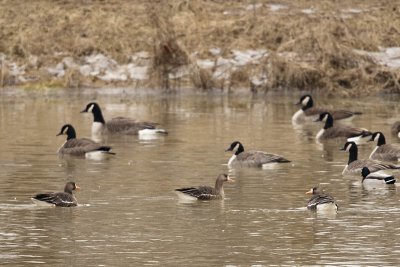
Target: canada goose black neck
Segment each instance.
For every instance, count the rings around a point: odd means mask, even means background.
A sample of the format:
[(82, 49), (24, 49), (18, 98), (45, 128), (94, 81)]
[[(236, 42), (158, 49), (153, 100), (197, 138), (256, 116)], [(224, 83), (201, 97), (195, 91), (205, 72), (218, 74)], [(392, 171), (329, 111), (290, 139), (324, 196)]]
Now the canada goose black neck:
[(323, 127), (325, 130), (329, 128), (333, 127), (333, 123), (334, 121), (332, 115), (328, 113), (326, 113), (327, 118), (326, 119), (324, 127)]
[(90, 102), (82, 112), (92, 112), (94, 120), (92, 121), (97, 122), (104, 124), (105, 124), (105, 121), (103, 116), (102, 113), (100, 106), (96, 103), (94, 102)]
[(367, 168), (369, 167), (363, 167), (361, 172), (362, 178), (363, 176), (362, 183), (370, 173), (369, 169)]
[(302, 110), (304, 111), (308, 109), (313, 107), (313, 100), (311, 96), (310, 95), (306, 95), (302, 97), (300, 101), (301, 101), (308, 97), (308, 100), (306, 104), (302, 106)]
[(358, 148), (356, 144), (354, 143), (356, 142), (347, 142), (345, 146), (346, 147), (351, 146), (349, 150), (348, 149), (349, 155), (349, 157), (348, 164), (352, 163), (352, 162), (357, 160), (358, 158)]
[(244, 152), (244, 148), (242, 144), (239, 142), (238, 143), (239, 145), (237, 151), (236, 150), (235, 155), (239, 155), (240, 153)]
[(379, 134), (378, 143), (377, 141), (377, 146), (385, 145), (386, 143), (385, 136), (380, 132), (376, 133)]

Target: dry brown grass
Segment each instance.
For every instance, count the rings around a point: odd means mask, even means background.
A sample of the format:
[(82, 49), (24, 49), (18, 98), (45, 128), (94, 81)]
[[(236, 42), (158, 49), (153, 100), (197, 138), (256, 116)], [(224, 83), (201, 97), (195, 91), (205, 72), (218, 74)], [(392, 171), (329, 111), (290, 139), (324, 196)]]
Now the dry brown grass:
[[(110, 1), (92, 0), (38, 0), (34, 1), (12, 0), (0, 0), (0, 49), (9, 59), (25, 65), (31, 55), (40, 57), (37, 66), (26, 66), (26, 73), (39, 76), (39, 81), (55, 79), (42, 74), (41, 68), (57, 64), (64, 56), (71, 56), (76, 60), (85, 55), (100, 52), (111, 57), (121, 64), (129, 62), (129, 56), (136, 52), (147, 51), (153, 55), (153, 61), (151, 77), (147, 85), (171, 88), (188, 85), (203, 89), (218, 87), (251, 87), (250, 75), (267, 70), (268, 83), (264, 90), (280, 88), (307, 90), (314, 90), (352, 95), (382, 91), (400, 92), (399, 71), (380, 66), (369, 58), (355, 53), (354, 49), (376, 51), (380, 47), (400, 46), (400, 8), (396, 1), (384, 0), (291, 1), (249, 0), (236, 1), (210, 0), (195, 1), (191, 0), (114, 0)], [(196, 52), (196, 58), (214, 58), (208, 51), (214, 47), (222, 48), (221, 57), (228, 57), (233, 49), (267, 49), (271, 54), (262, 64), (246, 66), (233, 71), (228, 82), (215, 79), (210, 71), (199, 68), (192, 54)], [(80, 77), (79, 73), (71, 70), (63, 78), (62, 85), (70, 87), (95, 84), (99, 82)], [(185, 65), (189, 70), (189, 80), (170, 79), (172, 74)], [(8, 77), (8, 69), (1, 67), (0, 86), (14, 84)], [(278, 3), (285, 5), (286, 9), (271, 11), (267, 5)], [(263, 8), (245, 10), (247, 5), (263, 3)], [(313, 7), (316, 12), (308, 16), (301, 10)], [(343, 12), (351, 8), (365, 10), (361, 13)], [(281, 56), (289, 52), (296, 53), (293, 57)]]

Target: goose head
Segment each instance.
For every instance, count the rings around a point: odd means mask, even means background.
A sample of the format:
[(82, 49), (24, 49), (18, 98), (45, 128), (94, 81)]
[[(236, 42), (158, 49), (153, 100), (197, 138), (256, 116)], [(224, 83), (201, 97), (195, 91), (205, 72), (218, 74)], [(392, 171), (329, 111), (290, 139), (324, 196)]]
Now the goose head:
[(67, 135), (67, 140), (71, 139), (76, 138), (76, 133), (74, 127), (70, 124), (67, 124), (63, 125), (60, 131), (56, 136), (63, 135)]
[(378, 146), (386, 143), (385, 137), (382, 132), (374, 132), (371, 136), (370, 140), (368, 141), (373, 141), (377, 142)]
[(73, 182), (70, 182), (66, 183), (66, 184), (64, 188), (64, 192), (71, 194), (72, 194), (72, 192), (76, 190), (80, 190), (80, 187), (75, 184), (77, 183)]
[(296, 104), (301, 104), (303, 110), (313, 107), (313, 100), (311, 96), (312, 95), (307, 94), (302, 96), (301, 97), (298, 103)]
[(237, 155), (243, 152), (244, 150), (244, 148), (242, 144), (238, 141), (234, 141), (225, 151), (226, 152), (230, 151), (234, 151), (235, 153), (233, 154)]
[(314, 187), (312, 188), (308, 191), (305, 193), (309, 195), (314, 195), (319, 194), (323, 192), (323, 190), (318, 187)]

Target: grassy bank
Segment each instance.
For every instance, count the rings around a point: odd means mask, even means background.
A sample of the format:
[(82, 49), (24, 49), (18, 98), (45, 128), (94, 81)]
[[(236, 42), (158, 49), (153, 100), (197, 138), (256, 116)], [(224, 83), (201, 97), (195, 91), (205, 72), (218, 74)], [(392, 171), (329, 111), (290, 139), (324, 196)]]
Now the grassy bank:
[[(400, 68), (389, 66), (370, 53), (380, 51), (385, 47), (400, 47), (400, 7), (393, 1), (354, 0), (332, 1), (271, 1), (263, 0), (231, 1), (207, 0), (133, 1), (47, 0), (26, 1), (0, 0), (0, 43), (1, 59), (0, 86), (31, 84), (73, 87), (113, 85), (135, 87), (161, 87), (171, 89), (190, 86), (205, 90), (216, 88), (227, 90), (238, 88), (261, 91), (285, 88), (349, 95), (382, 92), (400, 92)], [(105, 55), (108, 67), (96, 69), (89, 64), (91, 55)], [(134, 76), (139, 67), (147, 73), (143, 78)], [(106, 68), (114, 70), (122, 76), (112, 76)], [(257, 51), (252, 54), (239, 55), (240, 51)], [(89, 66), (87, 73), (82, 66)], [(243, 61), (243, 56), (251, 59)], [(145, 56), (136, 56), (140, 52)]]

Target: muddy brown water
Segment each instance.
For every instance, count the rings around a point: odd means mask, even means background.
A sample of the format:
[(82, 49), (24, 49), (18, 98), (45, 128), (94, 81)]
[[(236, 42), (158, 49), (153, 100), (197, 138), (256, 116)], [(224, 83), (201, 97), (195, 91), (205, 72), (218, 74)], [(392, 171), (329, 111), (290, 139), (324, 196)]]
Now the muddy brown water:
[[(142, 266), (146, 265), (171, 266), (248, 266), (295, 265), (400, 265), (400, 193), (396, 188), (371, 190), (362, 186), (357, 177), (342, 177), (341, 172), (347, 160), (347, 154), (338, 150), (343, 144), (337, 141), (321, 146), (315, 143), (314, 136), (320, 128), (318, 124), (294, 128), (290, 118), (297, 109), (293, 104), (299, 97), (272, 95), (267, 96), (183, 94), (179, 95), (128, 94), (117, 91), (111, 95), (91, 91), (72, 94), (62, 90), (61, 93), (42, 94), (2, 95), (0, 105), (0, 266)], [(70, 122), (76, 127), (78, 137), (90, 137), (91, 115), (78, 113), (93, 99), (100, 103), (106, 118), (123, 115), (143, 120), (157, 121), (169, 131), (169, 135), (155, 140), (140, 140), (134, 136), (109, 136), (104, 141), (113, 147), (116, 156), (108, 160), (100, 161), (72, 158), (60, 159), (55, 152), (65, 139), (56, 135), (64, 123)], [(398, 142), (389, 132), (391, 122), (400, 117), (398, 98), (374, 98), (362, 99), (318, 98), (316, 102), (363, 111), (363, 115), (353, 120), (353, 125), (386, 132), (388, 142)], [(293, 162), (273, 168), (228, 170), (226, 164), (231, 154), (223, 152), (233, 140), (241, 140), (246, 149), (259, 149), (283, 155)], [(236, 183), (225, 184), (226, 199), (222, 201), (183, 203), (179, 201), (173, 190), (180, 187), (213, 184), (218, 173), (232, 173), (236, 178)], [(75, 208), (41, 208), (32, 204), (29, 198), (37, 192), (59, 191), (68, 180), (74, 180), (83, 189), (75, 195), (81, 205)], [(320, 184), (337, 199), (339, 210), (336, 215), (318, 215), (304, 209), (309, 197), (303, 194), (313, 186)], [(367, 157), (374, 145), (360, 146), (360, 157)]]

